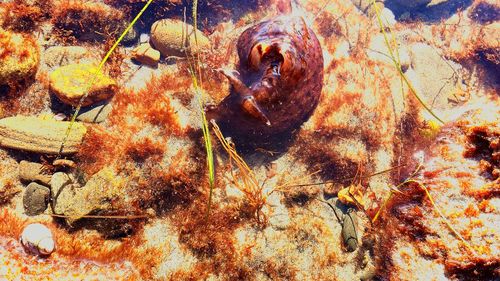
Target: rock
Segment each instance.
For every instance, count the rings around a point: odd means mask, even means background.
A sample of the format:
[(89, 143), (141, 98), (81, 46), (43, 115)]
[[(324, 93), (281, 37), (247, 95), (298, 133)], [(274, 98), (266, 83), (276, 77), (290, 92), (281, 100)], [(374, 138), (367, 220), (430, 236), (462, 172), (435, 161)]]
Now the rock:
[(86, 132), (86, 128), (83, 124), (75, 122), (66, 140), (66, 132), (71, 122), (66, 121), (45, 120), (34, 117), (17, 116), (5, 118), (0, 120), (0, 146), (10, 148), (23, 150), (37, 153), (58, 154), (61, 146), (64, 140), (64, 148), (61, 153), (64, 155), (77, 152), (80, 145)]
[(55, 249), (55, 243), (51, 231), (46, 226), (39, 223), (33, 223), (35, 224), (30, 224), (26, 227), (24, 229), (21, 235), (20, 241), (23, 246), (28, 253), (41, 256), (47, 256), (51, 254)]
[[(139, 36), (139, 34), (136, 27), (134, 25), (124, 37), (121, 42), (124, 45), (129, 45), (134, 44), (137, 40)], [(127, 22), (126, 22), (123, 27), (123, 31), (127, 28), (129, 23)]]
[(13, 33), (0, 28), (0, 85), (5, 85), (11, 83), (18, 83), (20, 80), (24, 80), (33, 76), (36, 72), (39, 64), (40, 56), (38, 47), (34, 39), (24, 34)]
[[(381, 62), (391, 65), (395, 65), (394, 64), (390, 56), (390, 53), (385, 41), (383, 34), (379, 34), (371, 38), (370, 44), (366, 51), (370, 59)], [(397, 53), (393, 51), (395, 56), (399, 52), (399, 58), (402, 70), (405, 71), (407, 70), (409, 66), (411, 61), (409, 53), (403, 43)]]
[(56, 173), (53, 177), (52, 188), (55, 213), (70, 216), (67, 220), (68, 224), (72, 224), (83, 216), (95, 211), (111, 209), (112, 205), (111, 202), (117, 198), (120, 193), (120, 189), (122, 185), (121, 178), (117, 177), (113, 171), (109, 168), (105, 168), (92, 176), (84, 186), (78, 187), (74, 178), (62, 173)]
[(92, 64), (72, 64), (60, 67), (51, 73), (49, 77), (50, 87), (51, 91), (63, 102), (76, 107), (79, 103), (81, 98), (86, 94), (88, 94), (81, 106), (86, 106), (108, 99), (112, 97), (117, 88), (116, 82), (110, 77), (101, 73), (97, 73), (97, 67)]
[(105, 121), (109, 114), (112, 110), (112, 106), (110, 103), (106, 103), (102, 104), (103, 103), (96, 105), (84, 108), (82, 108), (79, 114), (76, 118), (78, 120), (83, 122), (94, 123), (100, 123)]
[(57, 197), (62, 190), (62, 188), (79, 188), (81, 187), (77, 180), (72, 174), (68, 174), (63, 172), (57, 172), (52, 176), (50, 184), (53, 196)]
[(26, 214), (30, 216), (38, 215), (44, 212), (47, 208), (48, 202), (49, 202), (50, 192), (49, 188), (39, 184), (33, 182), (28, 185), (24, 193), (23, 198), (23, 204)]
[(160, 51), (162, 55), (166, 57), (171, 56), (185, 56), (185, 48), (192, 52), (206, 50), (210, 48), (210, 41), (199, 29), (196, 33), (197, 41), (197, 49), (195, 45), (194, 27), (179, 20), (167, 19), (162, 19), (154, 23), (151, 28), (151, 40), (154, 47)]
[(39, 182), (45, 185), (50, 185), (51, 175), (47, 174), (44, 173), (42, 164), (22, 160), (19, 164), (19, 176), (20, 180), (28, 182)]
[[(394, 14), (391, 10), (387, 8), (383, 8), (380, 13), (380, 16), (382, 20), (385, 25), (390, 27), (394, 26), (397, 22)], [(376, 24), (378, 25), (378, 21)], [(377, 18), (376, 20), (378, 20)]]
[(142, 64), (144, 64), (155, 67), (158, 63), (160, 59), (160, 52), (152, 48), (149, 43), (144, 43), (135, 48), (132, 52), (132, 59), (136, 60)]
[(461, 78), (456, 74), (460, 73), (460, 66), (452, 61), (447, 60), (438, 53), (436, 49), (429, 45), (422, 43), (415, 43), (408, 46), (411, 60), (411, 67), (405, 74), (415, 88), (417, 92), (424, 101), (431, 109), (438, 110), (442, 110), (450, 108), (449, 99), (461, 88), (466, 88), (461, 83)]
[(77, 46), (54, 46), (48, 48), (43, 54), (43, 59), (45, 64), (49, 67), (57, 67), (64, 66), (70, 64), (75, 64), (83, 62), (91, 62), (89, 61), (90, 52), (85, 47)]

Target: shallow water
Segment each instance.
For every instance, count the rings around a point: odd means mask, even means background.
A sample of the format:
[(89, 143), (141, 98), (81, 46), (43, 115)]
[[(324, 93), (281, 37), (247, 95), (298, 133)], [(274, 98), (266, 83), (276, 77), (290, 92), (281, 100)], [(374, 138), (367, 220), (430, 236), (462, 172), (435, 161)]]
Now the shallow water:
[[(283, 0), (227, 1), (199, 1), (194, 22), (192, 1), (152, 1), (126, 35), (120, 36), (148, 2), (113, 0), (79, 1), (53, 0), (0, 1), (0, 237), (0, 279), (13, 280), (305, 280), (495, 280), (500, 273), (499, 223), (500, 219), (499, 98), (499, 5), (493, 1), (378, 1), (377, 9), (368, 1), (300, 0), (290, 6)], [(56, 248), (49, 256), (39, 257), (24, 248), (19, 239), (26, 225), (39, 222), (50, 229)]]

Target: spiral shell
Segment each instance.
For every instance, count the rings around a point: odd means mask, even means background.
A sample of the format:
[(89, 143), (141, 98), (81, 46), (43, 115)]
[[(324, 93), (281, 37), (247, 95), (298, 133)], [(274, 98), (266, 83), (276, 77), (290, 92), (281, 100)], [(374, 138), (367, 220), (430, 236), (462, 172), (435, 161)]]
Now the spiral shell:
[(27, 225), (21, 235), (20, 241), (23, 246), (27, 252), (34, 255), (43, 256), (47, 256), (51, 254), (55, 249), (55, 242), (53, 238), (52, 234), (49, 228), (42, 224), (37, 223)]

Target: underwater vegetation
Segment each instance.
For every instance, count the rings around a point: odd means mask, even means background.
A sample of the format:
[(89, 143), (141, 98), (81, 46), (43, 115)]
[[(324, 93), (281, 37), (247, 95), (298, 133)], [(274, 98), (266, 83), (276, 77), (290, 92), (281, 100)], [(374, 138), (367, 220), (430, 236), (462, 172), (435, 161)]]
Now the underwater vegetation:
[(270, 0), (243, 1), (131, 0), (22, 0), (0, 2), (0, 280), (20, 280), (497, 280), (500, 275), (500, 199), (499, 16), (499, 3), (487, 0), (398, 1)]

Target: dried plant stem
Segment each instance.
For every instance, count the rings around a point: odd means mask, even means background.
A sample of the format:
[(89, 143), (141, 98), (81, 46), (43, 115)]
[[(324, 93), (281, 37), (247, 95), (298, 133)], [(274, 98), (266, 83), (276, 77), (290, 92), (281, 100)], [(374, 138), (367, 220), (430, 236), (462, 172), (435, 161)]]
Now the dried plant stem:
[(98, 215), (94, 215), (74, 216), (68, 215), (54, 214), (50, 214), (51, 217), (66, 218), (83, 218), (102, 219), (131, 219), (129, 220), (138, 219), (144, 219), (149, 217), (146, 215)]

